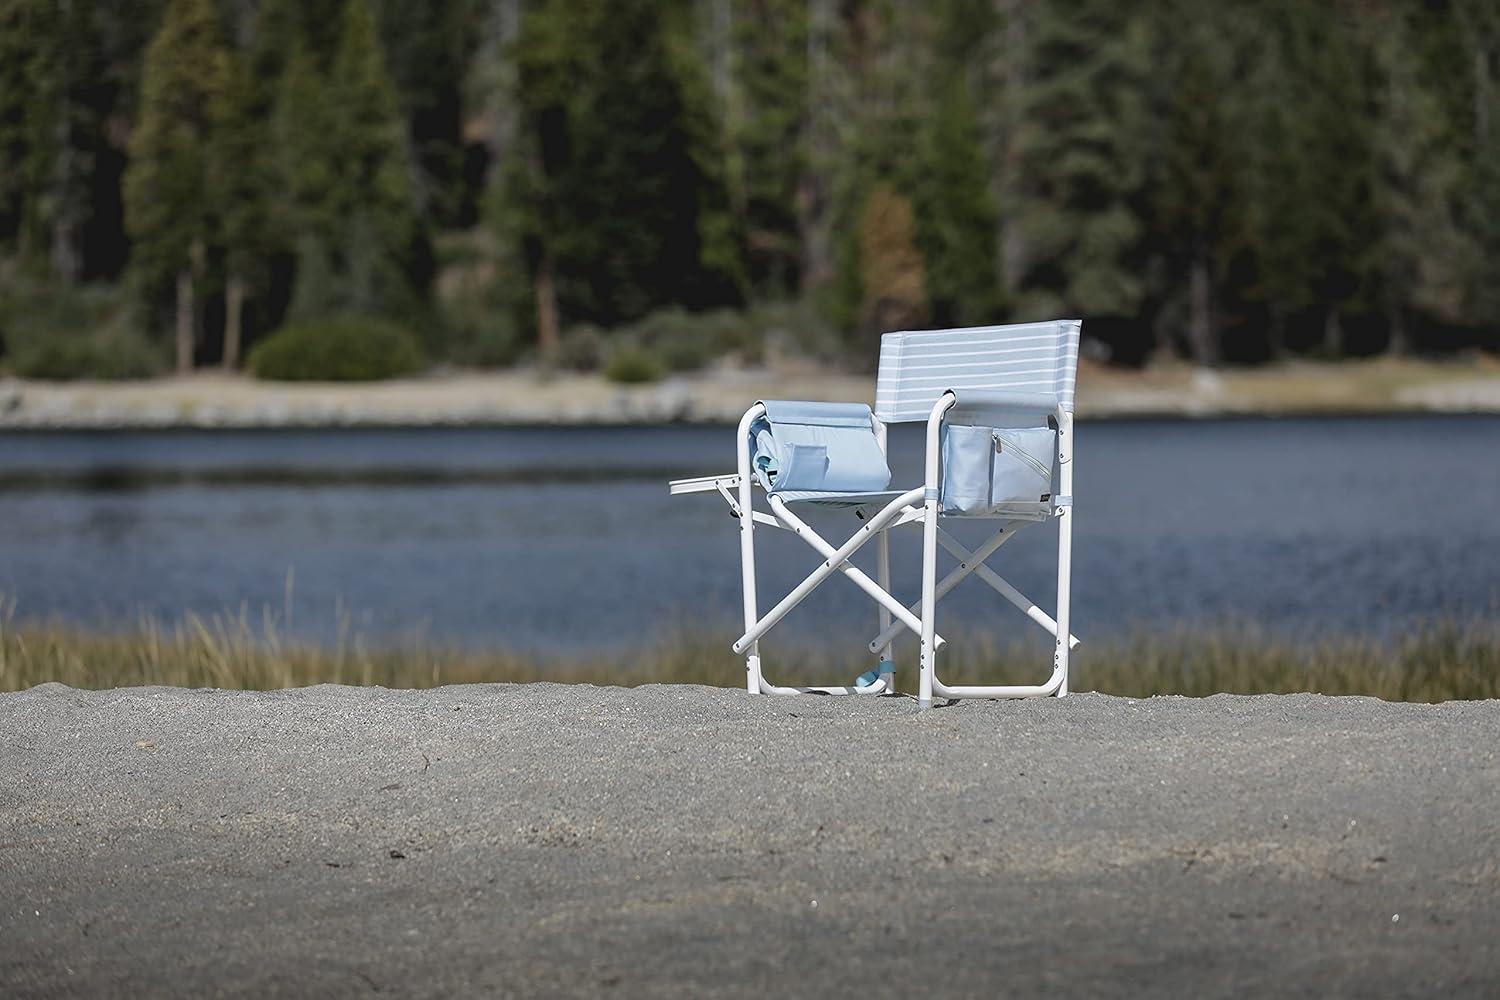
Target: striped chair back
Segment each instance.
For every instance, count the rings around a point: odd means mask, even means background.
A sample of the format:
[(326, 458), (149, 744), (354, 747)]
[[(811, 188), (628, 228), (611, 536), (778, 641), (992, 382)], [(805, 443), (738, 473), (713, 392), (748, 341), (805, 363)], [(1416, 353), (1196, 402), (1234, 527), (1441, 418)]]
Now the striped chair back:
[(932, 331), (894, 332), (882, 336), (874, 416), (887, 423), (924, 420), (944, 390), (1013, 390), (1053, 394), (1068, 414), (1073, 412), (1081, 320), (1059, 320), (1046, 322)]

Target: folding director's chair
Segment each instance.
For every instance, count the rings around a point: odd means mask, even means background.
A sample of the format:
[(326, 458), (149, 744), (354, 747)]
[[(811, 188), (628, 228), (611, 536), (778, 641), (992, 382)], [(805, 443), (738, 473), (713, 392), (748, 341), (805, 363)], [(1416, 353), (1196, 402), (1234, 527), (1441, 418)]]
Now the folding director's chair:
[[(894, 693), (892, 643), (904, 628), (920, 639), (919, 708), (929, 707), (935, 695), (949, 699), (1061, 696), (1068, 692), (1069, 650), (1079, 643), (1069, 632), (1074, 389), (1081, 322), (1061, 321), (953, 330), (889, 333), (882, 340), (875, 409), (859, 404), (759, 400), (746, 411), (737, 428), (738, 469), (732, 474), (673, 481), (672, 494), (717, 491), (740, 523), (745, 631), (731, 648), (745, 656), (750, 693), (868, 695)], [(832, 575), (843, 574), (877, 603), (880, 632), (867, 644), (878, 665), (847, 687), (782, 687), (765, 680), (758, 640)], [(1053, 667), (1047, 682), (1033, 685), (945, 685), (936, 674), (936, 653), (945, 643), (936, 630), (937, 602), (973, 574), (1054, 636)], [(1055, 519), (1058, 523), (1057, 616), (1052, 618), (984, 563), (1023, 526)], [(823, 557), (822, 564), (763, 616), (757, 609), (754, 538), (755, 524), (793, 532)], [(926, 420), (925, 481), (909, 490), (892, 490), (886, 456), (888, 424)], [(889, 531), (907, 523), (922, 527), (922, 599), (908, 608), (891, 595)], [(863, 523), (844, 543), (834, 546), (793, 513), (798, 506), (851, 508)], [(981, 517), (998, 523), (988, 540), (971, 550), (946, 531), (943, 520)], [(876, 545), (876, 579), (851, 564), (853, 555), (871, 541)], [(937, 548), (957, 558), (958, 565), (938, 579)], [(753, 508), (755, 488), (763, 490), (770, 513)]]

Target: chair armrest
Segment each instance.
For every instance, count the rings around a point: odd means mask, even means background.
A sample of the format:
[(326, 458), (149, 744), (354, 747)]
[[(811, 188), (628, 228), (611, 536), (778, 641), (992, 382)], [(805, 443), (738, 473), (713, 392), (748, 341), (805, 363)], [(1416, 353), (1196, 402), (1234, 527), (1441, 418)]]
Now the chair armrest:
[(739, 477), (737, 473), (732, 473), (723, 475), (700, 477), (669, 481), (670, 495), (674, 495), (703, 492), (713, 492), (722, 488), (732, 490), (737, 489), (739, 484)]

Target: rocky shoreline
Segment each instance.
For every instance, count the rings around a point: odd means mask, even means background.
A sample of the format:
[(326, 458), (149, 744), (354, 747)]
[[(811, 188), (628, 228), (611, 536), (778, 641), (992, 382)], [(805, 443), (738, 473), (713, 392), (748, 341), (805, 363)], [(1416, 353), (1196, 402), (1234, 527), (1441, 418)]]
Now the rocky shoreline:
[[(617, 385), (598, 375), (517, 370), (480, 373), (449, 373), (372, 384), (268, 383), (237, 375), (209, 374), (121, 383), (0, 380), (0, 429), (109, 429), (343, 427), (732, 423), (757, 398), (800, 398), (871, 402), (873, 376), (820, 371), (721, 368), (637, 386)], [(1335, 365), (1301, 364), (1261, 370), (1214, 372), (1177, 367), (1128, 374), (1085, 364), (1080, 374), (1079, 417), (1206, 417), (1257, 414), (1428, 412), (1500, 412), (1500, 367), (1488, 362), (1443, 364), (1405, 361), (1373, 361)]]

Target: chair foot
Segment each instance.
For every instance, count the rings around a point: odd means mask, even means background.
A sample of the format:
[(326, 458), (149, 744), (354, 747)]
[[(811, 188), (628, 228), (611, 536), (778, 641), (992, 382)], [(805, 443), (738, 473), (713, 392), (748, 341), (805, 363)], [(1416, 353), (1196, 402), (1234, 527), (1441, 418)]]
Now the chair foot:
[(932, 705), (932, 700), (924, 700), (918, 699), (918, 708), (919, 712), (931, 709)]

